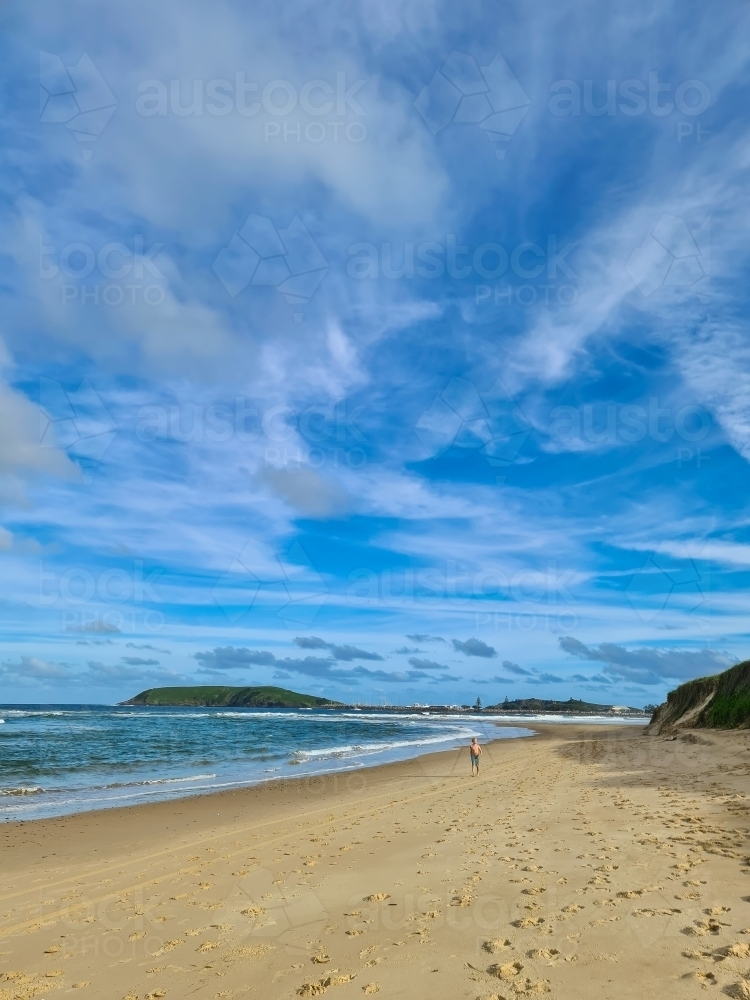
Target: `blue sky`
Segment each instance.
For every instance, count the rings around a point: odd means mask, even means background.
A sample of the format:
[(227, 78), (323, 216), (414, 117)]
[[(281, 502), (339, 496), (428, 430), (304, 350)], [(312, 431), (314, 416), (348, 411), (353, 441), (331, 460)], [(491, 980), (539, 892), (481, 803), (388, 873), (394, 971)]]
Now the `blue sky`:
[(678, 682), (720, 669), (748, 655), (750, 352), (747, 345), (747, 8), (736, 4), (523, 4), (323, 3), (106, 4), (81, 0), (71, 7), (42, 2), (4, 12), (0, 437), (0, 592), (2, 701), (115, 702), (149, 686), (174, 683), (275, 683), (348, 701), (460, 703), (537, 696), (637, 705), (659, 702)]

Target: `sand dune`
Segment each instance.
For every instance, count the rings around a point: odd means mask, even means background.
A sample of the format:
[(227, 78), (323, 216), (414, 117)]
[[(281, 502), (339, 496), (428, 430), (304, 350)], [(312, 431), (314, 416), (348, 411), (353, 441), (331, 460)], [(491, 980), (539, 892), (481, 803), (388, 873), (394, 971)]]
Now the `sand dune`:
[(317, 996), (329, 992), (337, 999), (379, 993), (389, 997), (513, 999), (549, 993), (551, 998), (698, 997), (706, 992), (750, 999), (750, 930), (748, 788), (750, 733), (703, 732), (700, 743), (646, 736), (640, 728), (544, 726), (534, 739), (500, 741), (485, 747), (480, 778), (469, 778), (468, 751), (435, 754), (415, 761), (321, 779), (304, 780), (186, 800), (1, 827), (0, 1000), (25, 1000), (65, 993), (120, 999)]

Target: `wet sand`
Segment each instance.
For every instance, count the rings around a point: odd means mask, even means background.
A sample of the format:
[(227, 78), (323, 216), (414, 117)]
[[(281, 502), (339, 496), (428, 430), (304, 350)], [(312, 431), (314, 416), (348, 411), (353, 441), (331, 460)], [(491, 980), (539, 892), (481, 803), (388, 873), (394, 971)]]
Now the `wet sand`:
[(321, 779), (303, 779), (182, 800), (0, 826), (0, 1000), (23, 1000), (73, 992), (83, 998), (292, 998), (330, 993), (338, 1000), (379, 992), (388, 997), (513, 998), (549, 992), (551, 998), (699, 997), (707, 991), (750, 999), (750, 733), (701, 731), (672, 740), (650, 737), (639, 727), (542, 725), (536, 737), (486, 744), (479, 778), (470, 779), (468, 749)]

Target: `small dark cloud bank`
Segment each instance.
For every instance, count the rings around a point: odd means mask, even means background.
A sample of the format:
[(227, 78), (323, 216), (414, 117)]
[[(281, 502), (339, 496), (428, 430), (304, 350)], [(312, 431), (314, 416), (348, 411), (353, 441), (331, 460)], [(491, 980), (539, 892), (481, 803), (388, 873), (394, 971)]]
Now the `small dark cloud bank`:
[(642, 685), (655, 685), (670, 681), (684, 681), (700, 676), (720, 672), (735, 662), (726, 652), (708, 648), (696, 650), (662, 649), (647, 647), (631, 650), (614, 643), (603, 643), (597, 646), (588, 646), (573, 637), (561, 637), (559, 641), (562, 651), (583, 660), (605, 664), (604, 670), (593, 679), (605, 683), (623, 679)]
[(463, 653), (467, 656), (472, 656), (486, 658), (492, 658), (497, 656), (496, 650), (482, 641), (475, 638), (471, 638), (464, 641), (453, 639), (452, 644), (455, 650)]
[(345, 644), (339, 645), (328, 642), (318, 637), (312, 636), (310, 637), (296, 637), (294, 641), (295, 645), (303, 649), (323, 649), (328, 650), (334, 660), (344, 662), (351, 662), (356, 659), (372, 661), (381, 661), (385, 659), (379, 654), (361, 649), (355, 646)]
[(444, 665), (428, 659), (417, 657), (411, 657), (408, 661), (412, 667), (418, 670), (436, 670), (449, 671), (448, 665)]
[[(415, 667), (407, 671), (388, 671), (381, 669), (369, 669), (362, 666), (344, 667), (338, 666), (342, 659), (345, 663), (348, 651), (356, 647), (336, 647), (326, 643), (322, 647), (318, 645), (311, 647), (317, 649), (323, 648), (330, 652), (330, 656), (278, 657), (269, 651), (230, 647), (220, 647), (194, 654), (202, 671), (215, 675), (254, 666), (274, 667), (276, 679), (288, 679), (297, 675), (335, 682), (357, 683), (362, 680), (390, 683), (404, 683), (422, 679), (433, 681), (457, 680), (446, 673), (439, 676), (423, 668)], [(346, 650), (345, 656), (337, 657), (333, 651)], [(428, 670), (447, 669), (436, 663)], [(370, 654), (369, 659), (383, 659), (378, 654)], [(324, 642), (312, 637), (313, 642)], [(311, 640), (302, 640), (307, 643)]]

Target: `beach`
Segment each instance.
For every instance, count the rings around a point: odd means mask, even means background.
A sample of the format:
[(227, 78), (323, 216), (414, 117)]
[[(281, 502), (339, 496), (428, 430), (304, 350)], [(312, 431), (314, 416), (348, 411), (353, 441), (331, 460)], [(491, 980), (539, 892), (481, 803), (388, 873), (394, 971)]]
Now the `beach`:
[(535, 736), (485, 743), (479, 778), (470, 779), (468, 747), (352, 772), (294, 779), (205, 795), (0, 826), (0, 1000), (19, 1000), (74, 992), (84, 998), (289, 997), (331, 994), (338, 1000), (380, 992), (384, 997), (506, 998), (549, 993), (551, 998), (699, 997), (707, 991), (750, 998), (750, 860), (748, 802), (750, 732), (704, 731), (669, 738), (651, 736), (637, 726), (534, 724)]

